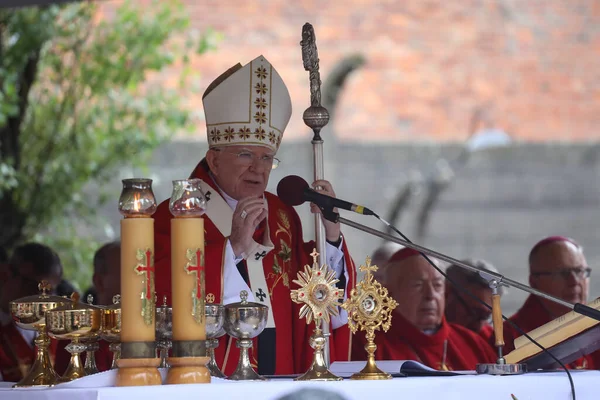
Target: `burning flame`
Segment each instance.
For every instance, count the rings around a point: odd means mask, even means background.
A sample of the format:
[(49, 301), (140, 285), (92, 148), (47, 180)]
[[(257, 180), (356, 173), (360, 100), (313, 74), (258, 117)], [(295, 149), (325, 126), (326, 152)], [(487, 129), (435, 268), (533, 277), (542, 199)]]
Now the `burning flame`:
[(139, 212), (141, 208), (140, 200), (141, 196), (140, 193), (134, 193), (134, 201), (133, 208), (135, 212)]

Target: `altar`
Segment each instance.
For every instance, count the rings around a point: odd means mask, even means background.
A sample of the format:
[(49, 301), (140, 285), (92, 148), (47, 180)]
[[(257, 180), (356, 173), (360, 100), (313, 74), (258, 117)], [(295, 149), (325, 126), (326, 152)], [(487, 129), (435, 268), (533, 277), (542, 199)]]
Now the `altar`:
[[(318, 398), (356, 400), (363, 399), (385, 399), (389, 398), (431, 400), (483, 400), (513, 400), (512, 394), (517, 400), (571, 400), (571, 391), (567, 375), (563, 372), (543, 372), (512, 376), (467, 375), (461, 376), (429, 377), (412, 377), (396, 378), (386, 381), (356, 381), (346, 380), (339, 382), (296, 382), (288, 378), (278, 378), (265, 382), (250, 382), (246, 381), (234, 382), (213, 377), (212, 384), (167, 385), (147, 387), (112, 387), (117, 371), (112, 370), (49, 388), (11, 389), (11, 384), (0, 382), (0, 400), (57, 400), (70, 399), (93, 400), (130, 400), (135, 399), (154, 400), (177, 399), (228, 400), (234, 399), (253, 400), (274, 400), (303, 390), (315, 390), (320, 392), (309, 397), (293, 397), (312, 399)], [(577, 400), (594, 400), (598, 398), (597, 383), (600, 379), (600, 371), (571, 371), (574, 381)]]

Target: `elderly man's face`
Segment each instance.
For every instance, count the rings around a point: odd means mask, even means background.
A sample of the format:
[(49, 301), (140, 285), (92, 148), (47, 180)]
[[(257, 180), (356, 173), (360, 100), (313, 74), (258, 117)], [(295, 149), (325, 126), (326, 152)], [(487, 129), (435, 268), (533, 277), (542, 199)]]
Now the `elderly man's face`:
[(444, 311), (444, 278), (421, 256), (413, 256), (399, 262), (391, 263), (386, 267), (386, 285), (391, 295), (398, 303), (397, 311), (420, 330), (436, 329), (441, 322)]
[(272, 167), (275, 154), (270, 148), (263, 146), (242, 146), (234, 145), (210, 150), (207, 154), (207, 161), (216, 179), (217, 183), (228, 195), (237, 200), (249, 197), (257, 197), (262, 195), (266, 188)]
[[(530, 267), (530, 283), (532, 287), (572, 303), (583, 303), (587, 302), (589, 287), (589, 271), (586, 259), (581, 251), (570, 242), (555, 242), (544, 245), (534, 255)], [(554, 313), (560, 315), (568, 310), (563, 306), (557, 305), (553, 302), (545, 301), (544, 304)]]

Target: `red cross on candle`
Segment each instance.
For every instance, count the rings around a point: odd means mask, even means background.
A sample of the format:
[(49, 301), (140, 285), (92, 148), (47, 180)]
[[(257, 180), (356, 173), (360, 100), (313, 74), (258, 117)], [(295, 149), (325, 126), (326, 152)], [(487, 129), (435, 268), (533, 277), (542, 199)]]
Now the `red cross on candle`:
[(204, 271), (204, 265), (203, 261), (202, 252), (200, 249), (196, 249), (195, 253), (195, 266), (192, 262), (188, 262), (186, 266), (186, 270), (188, 274), (196, 273), (196, 296), (197, 300), (202, 298), (201, 284), (202, 282), (201, 275)]
[(145, 257), (143, 262), (141, 262), (136, 266), (135, 270), (138, 275), (145, 275), (146, 289), (146, 293), (145, 295), (146, 299), (152, 299), (151, 288), (151, 280), (152, 278), (150, 274), (155, 272), (154, 264), (152, 266), (152, 251), (148, 249), (144, 252)]

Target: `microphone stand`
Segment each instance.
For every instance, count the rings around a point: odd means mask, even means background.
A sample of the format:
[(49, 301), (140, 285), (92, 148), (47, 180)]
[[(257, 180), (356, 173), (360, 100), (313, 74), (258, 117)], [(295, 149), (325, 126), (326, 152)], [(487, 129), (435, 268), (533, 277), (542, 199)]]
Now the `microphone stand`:
[(573, 304), (519, 282), (515, 281), (495, 272), (481, 269), (463, 262), (454, 258), (422, 246), (406, 241), (369, 227), (338, 216), (337, 221), (343, 224), (381, 238), (404, 246), (441, 260), (451, 263), (471, 271), (477, 272), (484, 279), (489, 282), (495, 281), (498, 286), (502, 284), (520, 289), (524, 291), (541, 297), (567, 307), (580, 314), (591, 318), (600, 321), (600, 311), (580, 303)]
[(329, 207), (321, 207), (323, 214), (328, 220), (340, 223), (392, 242), (399, 244), (433, 257), (453, 264), (477, 273), (487, 281), (493, 293), (492, 298), (492, 317), (495, 340), (498, 356), (496, 363), (476, 364), (476, 370), (478, 374), (501, 375), (513, 375), (522, 374), (527, 371), (527, 365), (522, 363), (508, 364), (503, 356), (504, 341), (503, 336), (503, 324), (498, 287), (502, 285), (511, 286), (541, 297), (567, 307), (580, 314), (591, 318), (600, 321), (600, 311), (580, 303), (573, 304), (508, 278), (498, 273), (481, 269), (441, 253), (396, 237), (341, 217)]

